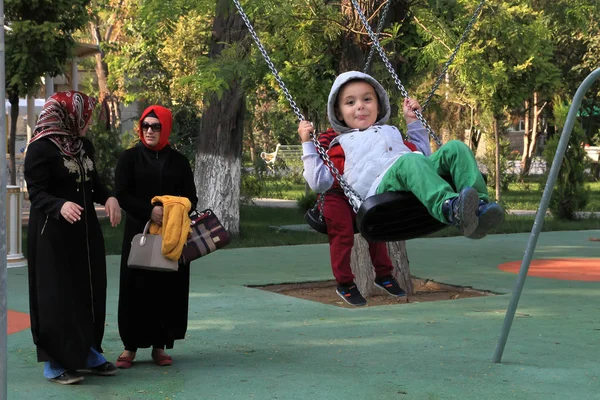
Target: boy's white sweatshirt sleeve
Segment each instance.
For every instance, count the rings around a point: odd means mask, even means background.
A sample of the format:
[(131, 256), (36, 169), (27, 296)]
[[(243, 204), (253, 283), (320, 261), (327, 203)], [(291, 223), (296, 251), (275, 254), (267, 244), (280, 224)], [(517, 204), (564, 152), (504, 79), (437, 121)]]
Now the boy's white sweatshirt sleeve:
[(421, 152), (426, 156), (431, 156), (431, 148), (427, 131), (420, 121), (417, 120), (412, 122), (407, 125), (407, 135), (412, 143), (416, 145), (417, 149)]
[(311, 189), (318, 193), (323, 193), (332, 187), (334, 180), (333, 176), (319, 155), (315, 146), (312, 142), (303, 142), (302, 146), (303, 150), (302, 160), (304, 165), (304, 169), (303, 176)]

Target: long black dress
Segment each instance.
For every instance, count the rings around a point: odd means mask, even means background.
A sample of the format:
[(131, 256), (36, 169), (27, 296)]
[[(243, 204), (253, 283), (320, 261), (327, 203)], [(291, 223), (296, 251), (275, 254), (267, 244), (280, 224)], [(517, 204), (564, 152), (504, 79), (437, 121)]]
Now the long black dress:
[[(102, 352), (101, 343), (104, 335), (106, 294), (106, 265), (103, 235), (94, 208), (94, 202), (104, 204), (110, 194), (99, 181), (93, 160), (94, 150), (90, 140), (83, 138), (83, 149), (74, 157), (63, 155), (57, 146), (48, 139), (43, 138), (30, 144), (26, 153), (24, 173), (31, 203), (27, 242), (31, 328), (34, 342), (37, 347), (38, 361), (56, 361), (69, 370), (84, 369), (90, 347)], [(70, 225), (59, 212), (66, 201), (74, 202), (85, 208), (79, 221)]]
[(150, 150), (140, 143), (134, 147), (125, 151), (120, 158), (115, 173), (116, 196), (121, 206), (126, 211), (126, 220), (121, 259), (118, 323), (120, 335), (126, 349), (132, 350), (154, 346), (172, 348), (175, 340), (184, 338), (187, 329), (189, 288), (189, 265), (179, 265), (179, 272), (162, 272), (131, 269), (126, 265), (134, 235), (142, 232), (146, 223), (150, 218), (153, 207), (151, 200), (154, 196), (165, 195), (174, 195), (188, 198), (195, 209), (198, 200), (192, 171), (188, 159), (168, 145), (159, 151)]

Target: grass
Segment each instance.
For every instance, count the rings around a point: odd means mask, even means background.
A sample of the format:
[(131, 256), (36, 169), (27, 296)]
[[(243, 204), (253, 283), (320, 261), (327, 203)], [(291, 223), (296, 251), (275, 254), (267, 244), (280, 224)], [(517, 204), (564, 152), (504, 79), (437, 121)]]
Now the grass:
[[(509, 210), (537, 210), (543, 194), (543, 189), (546, 183), (540, 178), (537, 177), (524, 183), (511, 183), (508, 190), (502, 192), (502, 203), (505, 208)], [(266, 182), (268, 192), (274, 198), (289, 200), (296, 200), (304, 194), (304, 184), (288, 184), (286, 190), (275, 190), (275, 185), (271, 182)], [(589, 201), (585, 208), (580, 211), (600, 211), (600, 182), (590, 182), (585, 185), (590, 191), (590, 196)], [(488, 188), (490, 194), (493, 196), (494, 192), (493, 188)]]
[[(271, 208), (242, 205), (240, 209), (240, 235), (233, 238), (228, 248), (257, 247), (324, 243), (328, 243), (327, 236), (311, 231), (279, 230), (278, 226), (304, 224), (303, 213), (297, 208)], [(518, 210), (537, 210), (542, 196), (543, 183), (536, 181), (511, 184), (509, 190), (503, 193), (503, 203), (507, 209)], [(600, 218), (583, 219), (574, 221), (561, 221), (547, 216), (541, 231), (560, 231), (600, 229)], [(100, 220), (104, 235), (107, 254), (120, 254), (122, 242), (124, 223), (116, 228), (111, 228), (107, 219)], [(504, 223), (498, 230), (491, 233), (513, 233), (530, 232), (534, 222), (535, 216), (527, 216), (507, 215)], [(589, 202), (584, 211), (600, 211), (600, 182), (587, 183), (591, 191)], [(295, 199), (304, 194), (304, 185), (292, 185), (278, 198)], [(458, 236), (458, 231), (450, 227), (429, 236), (438, 237)], [(26, 255), (26, 229), (23, 231), (23, 250)]]
[[(327, 236), (313, 231), (301, 231), (283, 230), (277, 229), (283, 225), (295, 225), (304, 224), (304, 218), (299, 209), (289, 208), (272, 208), (243, 205), (240, 210), (240, 235), (233, 238), (228, 248), (258, 247), (292, 245), (324, 243), (328, 243)], [(553, 231), (588, 230), (600, 229), (600, 218), (591, 218), (572, 221), (559, 221), (547, 216), (542, 228), (542, 232)], [(515, 233), (530, 232), (534, 222), (535, 216), (527, 216), (507, 215), (505, 221), (501, 227), (493, 233)], [(107, 220), (102, 220), (101, 223), (104, 234), (107, 254), (120, 254), (124, 223), (116, 228), (111, 228)], [(441, 231), (434, 233), (429, 237), (443, 237), (458, 236), (459, 232), (455, 228), (449, 227)]]

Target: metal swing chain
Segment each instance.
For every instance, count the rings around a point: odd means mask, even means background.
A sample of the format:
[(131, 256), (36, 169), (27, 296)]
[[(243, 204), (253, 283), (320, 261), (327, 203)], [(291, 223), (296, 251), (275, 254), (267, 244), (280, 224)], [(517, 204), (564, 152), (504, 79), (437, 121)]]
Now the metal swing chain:
[(457, 44), (452, 54), (443, 67), (442, 71), (439, 75), (423, 105), (422, 104), (422, 109), (425, 110), (439, 86), (449, 67), (453, 62), (460, 48), (466, 39), (478, 17), (485, 3), (485, 0), (481, 0), (478, 6), (472, 16), (469, 22)]
[[(391, 0), (387, 0), (382, 13), (379, 20), (377, 30), (377, 36), (379, 36), (383, 28), (384, 23), (389, 9), (390, 8)], [(319, 221), (322, 222), (324, 217), (323, 213), (325, 197), (324, 193), (321, 193), (318, 200), (313, 208), (313, 211), (319, 211)], [(372, 45), (362, 72), (368, 73), (373, 58), (375, 47)]]
[[(238, 0), (233, 0), (238, 11), (253, 39), (268, 66), (278, 83), (299, 121), (304, 121), (305, 119), (282, 79), (261, 42), (243, 8)], [(320, 156), (329, 168), (331, 172), (338, 181), (355, 212), (357, 212), (363, 201), (361, 197), (345, 180), (329, 158), (325, 150), (320, 144), (314, 132), (311, 132), (310, 137)]]
[[(378, 38), (383, 28), (384, 23), (392, 0), (387, 0), (386, 4), (379, 20), (377, 30), (377, 36)], [(368, 73), (372, 59), (374, 54), (375, 48), (374, 46), (371, 46), (371, 48), (367, 58), (367, 60), (363, 69), (363, 73)]]
[[(388, 70), (401, 94), (405, 99), (411, 99), (399, 78), (380, 44), (378, 39), (368, 23), (368, 22), (356, 0), (351, 0), (354, 7), (370, 37), (384, 64)], [(416, 110), (412, 110), (417, 118), (423, 125), (426, 129), (429, 135), (436, 143), (439, 147), (443, 146), (441, 140), (440, 140), (426, 121), (420, 111)]]

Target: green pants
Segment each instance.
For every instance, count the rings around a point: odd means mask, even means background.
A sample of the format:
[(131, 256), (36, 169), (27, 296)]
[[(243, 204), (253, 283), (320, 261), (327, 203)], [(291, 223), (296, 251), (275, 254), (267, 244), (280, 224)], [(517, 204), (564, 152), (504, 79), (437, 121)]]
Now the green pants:
[[(410, 191), (422, 202), (433, 217), (442, 222), (447, 223), (447, 220), (442, 211), (442, 206), (445, 200), (457, 197), (459, 192), (466, 187), (472, 187), (478, 192), (479, 198), (485, 201), (489, 201), (487, 187), (479, 169), (473, 153), (467, 145), (460, 141), (455, 140), (447, 143), (429, 157), (415, 153), (405, 154), (396, 161), (385, 174), (377, 189), (377, 194), (390, 191)], [(440, 176), (451, 176), (456, 188), (456, 190), (446, 181)]]

